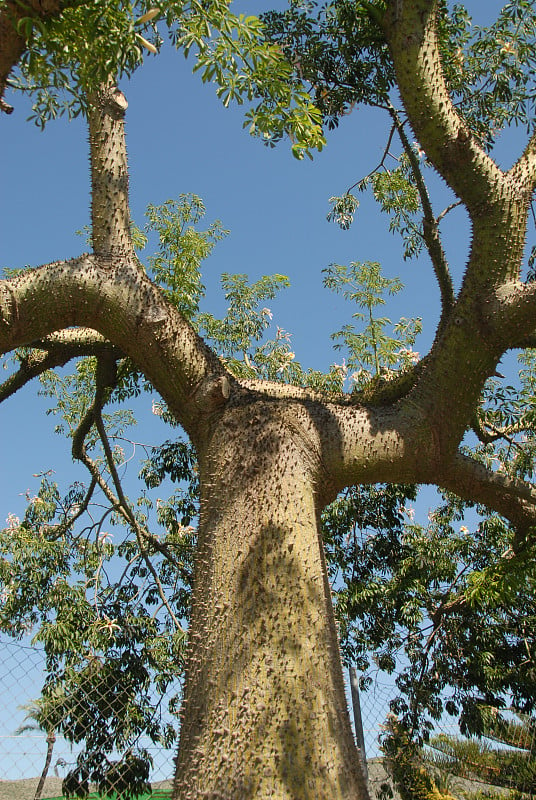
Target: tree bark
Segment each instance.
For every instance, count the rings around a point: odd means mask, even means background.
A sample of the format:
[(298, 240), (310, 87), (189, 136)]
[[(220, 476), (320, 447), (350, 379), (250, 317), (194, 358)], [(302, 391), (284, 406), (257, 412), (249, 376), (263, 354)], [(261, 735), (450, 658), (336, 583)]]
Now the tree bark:
[(318, 463), (296, 416), (285, 410), (283, 405), (264, 400), (225, 413), (200, 459), (201, 513), (192, 618), (190, 628), (190, 651), (182, 715), (174, 800), (244, 800), (268, 798), (282, 800), (368, 800), (368, 793), (360, 768), (347, 710), (336, 629), (318, 524), (317, 482)]

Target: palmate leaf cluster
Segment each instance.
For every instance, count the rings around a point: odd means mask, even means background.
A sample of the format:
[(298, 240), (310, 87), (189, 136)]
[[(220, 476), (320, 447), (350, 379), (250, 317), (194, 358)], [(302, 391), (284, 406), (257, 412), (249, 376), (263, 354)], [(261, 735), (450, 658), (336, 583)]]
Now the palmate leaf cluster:
[(148, 265), (156, 282), (161, 286), (169, 299), (187, 319), (192, 320), (198, 315), (200, 302), (205, 293), (205, 288), (201, 280), (201, 264), (211, 253), (216, 243), (229, 234), (218, 219), (211, 223), (206, 231), (201, 231), (195, 227), (205, 215), (205, 208), (201, 199), (193, 194), (179, 195), (178, 201), (169, 201), (159, 206), (149, 205), (146, 212), (148, 218), (147, 231), (155, 231), (158, 235), (159, 248), (156, 254), (148, 258)]
[(34, 96), (33, 119), (40, 127), (59, 114), (67, 112), (71, 118), (86, 110), (88, 93), (100, 85), (108, 83), (112, 75), (131, 75), (143, 61), (144, 46), (139, 36), (143, 34), (156, 40), (156, 30), (153, 22), (136, 24), (136, 20), (149, 10), (149, 5), (115, 0), (111, 3), (72, 4), (58, 17), (42, 20), (30, 15), (19, 22), (19, 32), (24, 35), (28, 45), (20, 63), (20, 72), (11, 82), (13, 88), (31, 92)]
[(74, 4), (65, 8), (61, 15), (43, 20), (31, 15), (20, 20), (19, 29), (28, 43), (17, 73), (10, 81), (10, 87), (31, 93), (33, 101), (33, 120), (41, 127), (60, 114), (67, 113), (71, 119), (87, 111), (88, 97), (101, 86), (131, 76), (149, 54), (157, 54), (164, 42), (164, 34), (187, 57), (192, 51), (195, 55), (194, 71), (199, 71), (203, 81), (215, 84), (217, 94), (225, 106), (232, 102), (253, 104), (246, 116), (245, 127), (271, 145), (285, 136), (290, 136), (294, 156), (301, 158), (324, 145), (320, 113), (310, 101), (309, 95), (299, 81), (291, 80), (292, 68), (282, 56), (280, 48), (267, 41), (258, 17), (232, 14), (227, 0), (177, 2), (170, 0), (153, 5), (128, 0), (100, 1), (88, 4)]
[(422, 328), (421, 320), (401, 318), (392, 328), (392, 336), (388, 335), (387, 330), (393, 324), (389, 318), (375, 316), (375, 309), (386, 304), (386, 295), (394, 296), (404, 288), (399, 278), (388, 278), (382, 274), (380, 263), (374, 262), (357, 263), (352, 262), (349, 266), (332, 264), (324, 272), (323, 286), (343, 295), (345, 299), (357, 305), (362, 311), (354, 312), (351, 318), (360, 323), (361, 330), (356, 330), (355, 324), (347, 324), (339, 331), (332, 334), (336, 350), (346, 350), (348, 357), (346, 364), (354, 389), (362, 388), (371, 380), (391, 377), (418, 361), (420, 355), (412, 349)]
[[(370, 188), (381, 209), (390, 217), (389, 229), (403, 237), (403, 259), (413, 259), (422, 253), (425, 241), (423, 223), (425, 198), (417, 187), (429, 165), (424, 154), (411, 140), (404, 113), (398, 109), (393, 68), (381, 31), (380, 19), (386, 7), (382, 1), (350, 3), (345, 0), (333, 0), (327, 3), (291, 2), (288, 10), (271, 12), (263, 17), (268, 35), (281, 47), (294, 67), (295, 76), (305, 83), (322, 114), (324, 125), (329, 129), (337, 126), (343, 117), (362, 106), (385, 109), (402, 145), (397, 147), (390, 135), (382, 161), (367, 175), (357, 180), (344, 194), (330, 198), (331, 209), (327, 216), (346, 230), (351, 226), (359, 206), (359, 200), (353, 190), (363, 191)], [(504, 5), (495, 23), (488, 27), (474, 25), (467, 10), (462, 4), (442, 2), (439, 6), (439, 32), (441, 57), (446, 80), (457, 109), (480, 144), (490, 151), (505, 127), (521, 125), (532, 132), (535, 118), (534, 60), (536, 29), (536, 13), (531, 0), (514, 0)]]
[[(349, 230), (360, 204), (358, 199), (352, 190), (356, 189), (361, 193), (370, 188), (373, 196), (382, 212), (389, 217), (389, 232), (398, 234), (402, 237), (403, 247), (402, 255), (404, 260), (410, 260), (420, 255), (424, 246), (422, 223), (422, 204), (415, 182), (415, 176), (410, 159), (403, 151), (398, 157), (389, 152), (385, 156), (380, 165), (341, 196), (334, 196), (329, 199), (331, 207), (326, 220), (337, 223), (342, 230)], [(420, 168), (428, 166), (421, 159), (421, 155), (415, 147), (417, 157), (422, 161)], [(387, 157), (392, 166), (388, 167), (386, 161)]]
[[(453, 498), (446, 497), (443, 505), (430, 512), (428, 525), (417, 524), (413, 518), (411, 487), (388, 487), (374, 487), (384, 504), (390, 492), (394, 519), (381, 527), (362, 529), (363, 488), (350, 492), (327, 511), (331, 539), (340, 542), (330, 559), (332, 571), (338, 565), (336, 601), (345, 658), (355, 662), (363, 672), (361, 687), (366, 690), (380, 670), (394, 675), (396, 687), (390, 705), (391, 714), (382, 738), (382, 747), (393, 782), (401, 797), (437, 797), (438, 775), (423, 755), (422, 746), (434, 731), (455, 720), (463, 734), (478, 739), (487, 733), (487, 707), (495, 710), (510, 706), (532, 715), (536, 706), (536, 607), (534, 602), (536, 554), (534, 545), (521, 556), (510, 553), (513, 537), (504, 521), (479, 508), (480, 522), (469, 527), (464, 523), (468, 510)], [(515, 759), (505, 755), (505, 775), (516, 776)], [(444, 772), (461, 775), (460, 771), (444, 765)], [(497, 753), (497, 767), (502, 770), (502, 753)], [(468, 777), (467, 758), (460, 759)]]
[(349, 113), (356, 104), (384, 105), (394, 84), (394, 72), (383, 37), (377, 25), (371, 18), (367, 3), (343, 1), (319, 5), (315, 2), (291, 2), (288, 10), (281, 12), (269, 12), (262, 16), (269, 36), (278, 43), (293, 66), (296, 75), (310, 86), (316, 104), (321, 111), (328, 128), (337, 126), (341, 117)]
[[(63, 498), (49, 476), (44, 476), (38, 494), (30, 500), (24, 519), (12, 518), (0, 537), (0, 584), (2, 588), (0, 628), (8, 635), (18, 638), (30, 632), (45, 651), (47, 675), (42, 691), (42, 728), (62, 734), (67, 740), (83, 746), (69, 780), (72, 788), (84, 774), (99, 784), (109, 779), (115, 752), (128, 753), (130, 761), (139, 765), (138, 778), (149, 768), (150, 756), (139, 738), (170, 748), (176, 737), (175, 717), (180, 700), (180, 675), (186, 641), (184, 630), (176, 628), (168, 614), (163, 613), (161, 597), (136, 543), (113, 521), (113, 514), (100, 503), (92, 503), (84, 525), (73, 525), (88, 488), (77, 484)], [(168, 525), (163, 541), (174, 555), (173, 567), (148, 546), (147, 552), (176, 617), (186, 624), (195, 536), (193, 529), (183, 526), (176, 517), (187, 512), (170, 497), (159, 511), (161, 520)], [(176, 473), (179, 469), (177, 459), (173, 460)]]
[(536, 32), (536, 11), (531, 0), (515, 0), (504, 4), (495, 22), (490, 26), (484, 28), (473, 24), (467, 10), (460, 4), (455, 4), (450, 12), (446, 10), (441, 17), (442, 60), (453, 99), (468, 123), (472, 132), (484, 147), (491, 148), (501, 130), (510, 125), (523, 125), (529, 132), (533, 129), (535, 117), (536, 86), (534, 79)]
[[(296, 74), (308, 84), (329, 128), (337, 126), (341, 118), (360, 105), (389, 107), (396, 78), (379, 23), (386, 6), (381, 0), (354, 3), (347, 0), (335, 0), (321, 4), (313, 1), (291, 2), (288, 10), (266, 13), (262, 18), (271, 39), (279, 44), (294, 67)], [(462, 4), (442, 2), (439, 8), (439, 32), (442, 62), (449, 88), (458, 109), (466, 119), (473, 134), (479, 137), (482, 143), (491, 147), (500, 131), (512, 124), (532, 127), (535, 114), (534, 62), (536, 27), (536, 13), (531, 0), (513, 0), (504, 4), (495, 22), (487, 27), (474, 25), (468, 11)]]

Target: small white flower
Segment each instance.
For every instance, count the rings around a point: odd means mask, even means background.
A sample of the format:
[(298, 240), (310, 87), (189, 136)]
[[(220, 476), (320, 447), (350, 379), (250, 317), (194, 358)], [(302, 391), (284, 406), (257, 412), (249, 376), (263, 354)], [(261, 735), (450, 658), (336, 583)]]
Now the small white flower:
[(347, 377), (348, 372), (348, 368), (346, 364), (345, 359), (343, 359), (342, 364), (333, 364), (333, 368), (343, 379)]
[(111, 638), (116, 630), (120, 631), (122, 627), (118, 624), (117, 619), (110, 619), (105, 615), (104, 615), (99, 625), (99, 628), (106, 631), (109, 637)]
[(500, 53), (505, 55), (514, 54), (516, 53), (516, 51), (512, 43), (513, 42), (504, 42), (500, 50)]
[(7, 517), (6, 520), (7, 526), (9, 530), (13, 530), (18, 527), (20, 526), (20, 520), (17, 516), (10, 512)]

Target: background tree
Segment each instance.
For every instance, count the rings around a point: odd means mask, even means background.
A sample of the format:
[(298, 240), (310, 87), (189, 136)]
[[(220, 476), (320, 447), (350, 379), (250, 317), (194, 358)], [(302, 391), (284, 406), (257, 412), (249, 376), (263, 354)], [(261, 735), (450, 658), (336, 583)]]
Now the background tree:
[[(123, 493), (104, 426), (102, 410), (118, 383), (117, 358), (127, 354), (153, 385), (194, 443), (198, 456), (201, 502), (187, 673), (176, 786), (177, 797), (196, 797), (201, 791), (238, 796), (366, 797), (347, 720), (325, 565), (318, 535), (319, 510), (347, 486), (379, 483), (435, 483), (469, 501), (493, 508), (511, 523), (506, 529), (508, 555), (489, 566), (487, 576), (517, 567), (529, 548), (534, 519), (534, 494), (530, 483), (492, 469), (483, 459), (459, 450), (465, 432), (473, 423), (484, 386), (505, 351), (530, 343), (533, 330), (533, 283), (520, 281), (525, 228), (535, 178), (532, 142), (509, 173), (497, 168), (466, 108), (452, 104), (439, 57), (457, 41), (460, 25), (449, 31), (444, 7), (425, 1), (411, 4), (363, 4), (350, 15), (362, 35), (359, 52), (375, 49), (374, 63), (386, 66), (361, 99), (384, 104), (401, 139), (405, 157), (412, 166), (412, 148), (403, 145), (404, 122), (389, 102), (388, 89), (396, 79), (405, 111), (427, 157), (463, 202), (472, 221), (474, 238), (460, 291), (456, 293), (439, 237), (440, 216), (433, 215), (420, 170), (411, 169), (424, 217), (422, 235), (437, 277), (443, 307), (438, 333), (429, 355), (392, 381), (379, 380), (369, 393), (337, 394), (324, 384), (316, 392), (301, 378), (298, 386), (237, 376), (198, 338), (189, 322), (150, 280), (134, 254), (128, 210), (123, 125), (126, 101), (110, 84), (113, 71), (134, 69), (148, 40), (130, 22), (151, 22), (121, 9), (100, 28), (102, 18), (88, 15), (40, 26), (27, 60), (27, 72), (46, 88), (53, 73), (59, 86), (73, 85), (77, 107), (88, 113), (92, 151), (92, 254), (17, 275), (4, 283), (2, 347), (32, 346), (39, 364), (23, 365), (5, 390), (6, 395), (39, 371), (87, 351), (96, 354), (93, 400), (73, 434), (73, 450), (129, 527), (142, 554), (150, 540)], [(224, 101), (258, 92), (264, 100), (250, 125), (273, 141), (289, 130), (297, 154), (322, 141), (300, 85), (292, 82), (289, 69), (273, 76), (265, 70), (280, 63), (279, 51), (259, 43), (248, 24), (212, 7), (181, 10), (181, 44), (199, 46), (205, 78), (218, 80)], [(85, 442), (94, 427), (100, 439), (113, 486), (112, 494)], [(85, 43), (97, 40), (103, 49), (103, 75), (88, 67)], [(37, 105), (38, 118), (44, 120), (57, 109), (55, 93), (44, 90)], [(410, 186), (394, 223), (411, 221)], [(72, 50), (65, 49), (65, 22), (80, 31)], [(389, 187), (378, 182), (377, 195), (388, 210), (393, 199)], [(215, 28), (224, 34), (205, 43), (209, 11)], [(235, 49), (246, 55), (244, 73), (236, 74)], [(447, 592), (442, 611), (451, 599), (458, 608), (466, 599)], [(347, 214), (356, 204), (350, 198), (334, 208)], [(72, 332), (73, 326), (86, 326), (100, 334)], [(475, 93), (469, 74), (467, 97)]]
[(48, 712), (43, 701), (39, 699), (23, 707), (26, 712), (25, 722), (19, 726), (15, 732), (16, 735), (21, 735), (31, 731), (40, 730), (46, 733), (46, 741), (47, 747), (44, 765), (34, 795), (34, 800), (41, 800), (44, 785), (51, 765), (56, 735), (50, 721)]
[(536, 768), (534, 756), (534, 725), (532, 717), (515, 714), (509, 719), (495, 708), (481, 709), (485, 721), (483, 729), (483, 739), (464, 739), (443, 734), (430, 740), (429, 762), (443, 773), (481, 781), (489, 785), (511, 790), (514, 796), (525, 797), (533, 796), (536, 784)]

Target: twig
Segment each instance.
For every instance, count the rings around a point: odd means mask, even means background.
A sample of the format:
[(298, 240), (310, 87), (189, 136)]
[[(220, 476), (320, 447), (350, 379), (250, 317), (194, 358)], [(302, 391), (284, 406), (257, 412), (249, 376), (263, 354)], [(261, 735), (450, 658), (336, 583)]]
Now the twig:
[(395, 108), (390, 106), (389, 111), (401, 141), (404, 150), (408, 158), (419, 195), (423, 213), (423, 226), (422, 235), (429, 254), (440, 291), (442, 312), (438, 328), (438, 334), (446, 323), (454, 303), (454, 288), (445, 253), (443, 249), (439, 233), (439, 219), (435, 218), (427, 188), (423, 178), (418, 159), (404, 129), (404, 124)]

